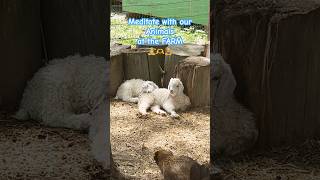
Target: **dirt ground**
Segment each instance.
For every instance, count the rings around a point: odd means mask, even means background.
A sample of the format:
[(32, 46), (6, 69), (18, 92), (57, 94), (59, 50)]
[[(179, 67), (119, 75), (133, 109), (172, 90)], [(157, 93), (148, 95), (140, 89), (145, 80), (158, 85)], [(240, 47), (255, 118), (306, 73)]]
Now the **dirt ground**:
[(62, 128), (50, 128), (41, 126), (39, 123), (30, 121), (17, 121), (11, 118), (7, 114), (1, 113), (0, 114), (0, 179), (42, 179), (69, 179), (83, 180), (96, 179), (102, 179), (107, 177), (107, 173), (95, 162), (90, 154), (89, 140), (86, 133)]
[[(136, 104), (127, 103), (116, 101), (111, 101), (111, 140), (113, 156), (116, 163), (121, 172), (137, 179), (162, 179), (159, 169), (153, 160), (153, 153), (160, 147), (171, 150), (178, 155), (186, 155), (191, 157), (202, 163), (207, 163), (209, 160), (209, 109), (197, 109), (184, 113), (180, 113), (183, 117), (179, 120), (174, 120), (168, 117), (163, 117), (150, 112), (149, 116), (145, 118), (139, 116)], [(214, 162), (223, 170), (224, 180), (320, 180), (320, 141), (308, 141), (300, 145), (280, 148), (274, 148), (262, 151), (254, 151), (244, 155), (230, 159), (220, 159)]]
[(149, 112), (148, 117), (141, 117), (138, 112), (137, 105), (135, 104), (117, 101), (111, 101), (110, 109), (111, 125), (111, 144), (114, 161), (118, 166), (119, 170), (124, 174), (133, 177), (136, 179), (142, 179), (155, 180), (162, 179), (159, 168), (155, 163), (153, 159), (154, 152), (158, 150), (160, 147), (171, 151), (176, 155), (186, 155), (196, 160), (200, 163), (209, 163), (209, 153), (210, 113), (209, 108), (193, 109), (183, 113), (179, 113), (182, 117), (179, 119), (173, 119), (168, 116), (163, 116)]
[(308, 141), (300, 145), (296, 146), (285, 147), (279, 148), (275, 148), (261, 152), (252, 152), (248, 155), (244, 155), (236, 158), (230, 159), (224, 159), (217, 162), (224, 171), (225, 180), (320, 180), (320, 141)]

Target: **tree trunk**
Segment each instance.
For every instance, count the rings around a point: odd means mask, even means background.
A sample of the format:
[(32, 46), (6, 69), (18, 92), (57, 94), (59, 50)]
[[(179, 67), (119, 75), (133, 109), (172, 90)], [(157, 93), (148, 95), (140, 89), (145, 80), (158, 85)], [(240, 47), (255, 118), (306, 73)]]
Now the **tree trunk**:
[(123, 55), (121, 52), (125, 49), (130, 49), (130, 46), (128, 45), (124, 45), (114, 44), (116, 45), (112, 45), (110, 49), (111, 50), (110, 57), (111, 62), (110, 67), (110, 80), (109, 91), (108, 95), (113, 98), (116, 94), (118, 87), (120, 86), (124, 79), (123, 62)]
[(202, 55), (204, 50), (204, 46), (200, 45), (190, 44), (185, 44), (181, 46), (168, 46), (168, 47), (172, 53), (171, 55), (165, 56), (164, 69), (165, 73), (163, 82), (163, 86), (166, 87), (167, 87), (171, 77), (172, 78), (173, 78), (176, 65), (182, 60), (190, 56), (198, 56)]
[(189, 57), (185, 59), (180, 61), (176, 67), (175, 72), (175, 76), (179, 78), (181, 78), (180, 79), (184, 85), (184, 91), (190, 99), (192, 107), (198, 107), (209, 106), (210, 104), (210, 59), (205, 57)]
[(1, 84), (0, 93), (0, 109), (10, 112), (14, 112), (17, 108), (22, 97), (23, 92), (28, 80), (30, 80), (35, 72), (44, 64), (41, 53), (40, 18), (40, 0), (28, 1), (19, 1), (3, 0), (0, 4), (0, 19), (1, 23), (0, 34), (0, 49), (1, 54), (0, 67), (0, 80)]
[(67, 1), (63, 0), (57, 0), (53, 1), (40, 1), (41, 9), (41, 16), (45, 38), (45, 43), (49, 59), (65, 57), (79, 52), (83, 56), (92, 54), (109, 59), (106, 49), (109, 45), (108, 38), (109, 38), (109, 34), (107, 23), (109, 15), (107, 1), (103, 0), (88, 1), (86, 0), (71, 0)]

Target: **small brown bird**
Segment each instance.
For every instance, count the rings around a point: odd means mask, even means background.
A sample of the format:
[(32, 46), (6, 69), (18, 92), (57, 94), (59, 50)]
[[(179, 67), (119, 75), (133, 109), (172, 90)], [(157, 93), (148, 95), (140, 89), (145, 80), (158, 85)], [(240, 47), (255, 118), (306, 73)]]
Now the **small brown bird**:
[(164, 180), (209, 180), (209, 170), (203, 165), (198, 164), (197, 161), (196, 161), (189, 157), (185, 156), (174, 156), (172, 152), (161, 149), (161, 150), (155, 152), (154, 159), (156, 163), (159, 167), (164, 177)]

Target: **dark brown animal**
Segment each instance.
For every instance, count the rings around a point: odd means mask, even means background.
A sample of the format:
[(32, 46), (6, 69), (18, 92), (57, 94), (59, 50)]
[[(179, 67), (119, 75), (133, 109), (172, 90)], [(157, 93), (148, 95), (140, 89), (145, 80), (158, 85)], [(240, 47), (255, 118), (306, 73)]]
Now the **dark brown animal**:
[(170, 151), (162, 150), (158, 150), (160, 151), (155, 152), (154, 159), (156, 163), (159, 167), (164, 177), (164, 180), (209, 180), (209, 170), (203, 165), (198, 164), (197, 161), (196, 161), (189, 157), (185, 156), (174, 156), (172, 152)]

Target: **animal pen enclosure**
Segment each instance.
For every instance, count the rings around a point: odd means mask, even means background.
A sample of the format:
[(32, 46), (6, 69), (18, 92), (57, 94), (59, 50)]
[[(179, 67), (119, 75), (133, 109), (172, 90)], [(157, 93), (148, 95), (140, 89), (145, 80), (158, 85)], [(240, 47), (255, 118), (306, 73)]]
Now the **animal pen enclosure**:
[(24, 89), (27, 83), (38, 69), (46, 64), (48, 59), (60, 58), (79, 53), (83, 55), (94, 54), (108, 59), (106, 48), (109, 49), (107, 41), (109, 37), (106, 25), (108, 14), (107, 1), (102, 0), (90, 1), (83, 0), (71, 1), (41, 1), (37, 0), (17, 1), (5, 0), (0, 3), (1, 20), (0, 37), (1, 60), (0, 65), (0, 80), (2, 84), (0, 90), (0, 107), (1, 131), (0, 135), (1, 151), (0, 173), (1, 177), (17, 179), (52, 178), (74, 178), (83, 179), (98, 178), (106, 175), (103, 169), (95, 164), (91, 158), (88, 138), (82, 132), (60, 128), (52, 128), (43, 126), (35, 122), (20, 122), (11, 118), (12, 112), (17, 110)]
[[(209, 112), (210, 100), (210, 61), (205, 47), (208, 42), (208, 34), (204, 27), (208, 25), (209, 9), (209, 1), (204, 2), (186, 1), (161, 1), (156, 2), (146, 1), (137, 2), (131, 1), (113, 1), (113, 12), (111, 16), (111, 66), (110, 97), (115, 97), (119, 86), (127, 80), (137, 78), (154, 82), (161, 88), (167, 88), (171, 78), (176, 77), (180, 78), (184, 86), (184, 91), (191, 101), (191, 109), (184, 112), (178, 112), (181, 117), (177, 120), (149, 112), (146, 116), (140, 115), (136, 104), (111, 100), (110, 112), (111, 120), (111, 144), (114, 161), (118, 166), (119, 170), (125, 174), (137, 179), (163, 179), (159, 169), (153, 158), (154, 153), (160, 148), (169, 149), (178, 155), (186, 155), (203, 164), (209, 164), (209, 150), (210, 116)], [(141, 45), (136, 43), (139, 37), (149, 37), (145, 34), (146, 28), (167, 28), (174, 28), (177, 35), (182, 36), (185, 41), (183, 45), (172, 45), (162, 44), (157, 46), (148, 44)], [(169, 26), (135, 26), (127, 24), (128, 18), (151, 18), (160, 19), (165, 18), (186, 19), (192, 19), (193, 23), (191, 27)], [(149, 54), (152, 47), (158, 52), (155, 56)]]
[(111, 125), (111, 143), (113, 156), (114, 160), (119, 166), (120, 171), (135, 178), (154, 179), (161, 179), (159, 170), (153, 159), (153, 154), (157, 149), (162, 148), (169, 149), (180, 155), (187, 155), (197, 160), (202, 163), (209, 163), (209, 125), (210, 121), (208, 96), (210, 96), (210, 62), (208, 58), (202, 57), (204, 46), (198, 45), (187, 44), (180, 47), (169, 46), (172, 50), (172, 56), (168, 57), (161, 55), (152, 56), (148, 55), (150, 48), (139, 48), (131, 49), (130, 46), (115, 44), (111, 46), (111, 55), (110, 64), (111, 68), (110, 93), (110, 97), (114, 97), (119, 87), (124, 81), (136, 78), (153, 81), (160, 87), (167, 88), (168, 82), (164, 84), (165, 78), (169, 79), (175, 77), (179, 77), (182, 81), (185, 88), (185, 92), (190, 98), (193, 108), (181, 114), (182, 117), (178, 120), (171, 119), (171, 118), (150, 113), (147, 117), (139, 116), (137, 105), (132, 103), (120, 102), (117, 100), (112, 100), (110, 109)]

